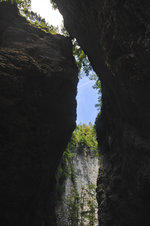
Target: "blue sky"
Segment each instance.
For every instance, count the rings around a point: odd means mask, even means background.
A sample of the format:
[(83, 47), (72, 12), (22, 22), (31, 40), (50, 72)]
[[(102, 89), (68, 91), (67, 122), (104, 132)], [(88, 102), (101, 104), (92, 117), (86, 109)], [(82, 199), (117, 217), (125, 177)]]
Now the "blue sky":
[(96, 117), (98, 113), (98, 111), (95, 107), (95, 103), (96, 105), (98, 102), (98, 94), (97, 90), (93, 89), (92, 86), (93, 86), (95, 82), (90, 80), (89, 79), (87, 76), (84, 76), (83, 78), (79, 80), (78, 87), (77, 102), (77, 120), (76, 122), (78, 125), (81, 121), (81, 123), (89, 124), (90, 121), (93, 125), (94, 124)]

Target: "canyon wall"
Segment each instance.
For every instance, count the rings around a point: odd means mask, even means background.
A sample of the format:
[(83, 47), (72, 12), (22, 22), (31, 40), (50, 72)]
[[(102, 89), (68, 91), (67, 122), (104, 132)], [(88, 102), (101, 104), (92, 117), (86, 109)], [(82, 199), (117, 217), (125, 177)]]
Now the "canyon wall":
[(149, 74), (150, 68), (150, 0), (134, 0), (130, 1), (126, 0), (81, 0), (54, 0), (58, 7), (64, 18), (65, 26), (72, 38), (76, 38), (78, 42), (88, 56), (93, 67), (102, 82), (102, 88), (103, 102), (101, 116), (96, 122), (101, 158), (97, 192), (97, 196), (99, 207), (99, 226), (144, 226), (150, 224), (149, 212), (150, 210), (150, 111), (150, 78)]
[(60, 177), (59, 180), (63, 182), (58, 186), (61, 187), (61, 191), (57, 196), (56, 214), (57, 216), (57, 226), (82, 225), (90, 225), (94, 224), (94, 226), (98, 225), (98, 219), (96, 195), (96, 187), (99, 168), (99, 158), (96, 151), (86, 147), (77, 147), (69, 151), (72, 155), (71, 166), (68, 162), (68, 165), (64, 167), (69, 171), (67, 178)]
[(1, 208), (0, 215), (0, 225), (5, 226), (41, 226), (56, 225), (55, 220), (54, 208), (55, 192), (55, 175), (58, 164), (62, 154), (71, 136), (72, 132), (75, 127), (76, 111), (76, 101), (77, 71), (72, 54), (72, 45), (69, 39), (61, 36), (48, 34), (30, 25), (23, 17), (19, 16), (17, 7), (6, 2), (0, 3), (0, 182), (0, 204)]

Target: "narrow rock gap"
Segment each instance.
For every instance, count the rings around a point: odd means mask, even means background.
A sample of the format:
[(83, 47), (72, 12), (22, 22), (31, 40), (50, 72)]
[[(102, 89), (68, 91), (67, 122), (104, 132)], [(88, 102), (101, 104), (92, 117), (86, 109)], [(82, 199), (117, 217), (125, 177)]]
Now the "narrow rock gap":
[[(56, 212), (57, 226), (76, 225), (82, 225), (86, 224), (93, 225), (98, 225), (98, 208), (96, 198), (96, 187), (99, 167), (98, 146), (96, 139), (96, 135), (94, 127), (96, 117), (101, 110), (101, 92), (98, 79), (93, 70), (87, 57), (81, 61), (80, 60), (81, 55), (85, 55), (80, 47), (76, 47), (80, 49), (75, 57), (78, 67), (80, 71), (79, 75), (78, 90), (76, 100), (77, 98), (77, 117), (76, 122), (77, 126), (69, 143), (67, 148), (64, 152), (57, 172), (56, 181), (57, 181), (56, 188)], [(44, 20), (53, 26), (58, 30), (56, 31), (61, 33), (64, 32), (63, 21), (58, 11), (53, 12), (52, 7), (48, 6), (50, 0), (40, 1), (31, 0), (31, 9), (46, 19)], [(50, 17), (50, 9), (52, 14), (54, 18)]]
[[(77, 127), (69, 144), (68, 143), (75, 128), (76, 110), (76, 100), (78, 73), (73, 57), (70, 39), (59, 35), (52, 35), (48, 33), (58, 34), (54, 26), (47, 26), (42, 18), (38, 17), (36, 24), (28, 22), (18, 14), (18, 10), (15, 3), (24, 6), (31, 0), (0, 0), (0, 101), (0, 150), (1, 204), (2, 208), (0, 216), (2, 226), (39, 226), (56, 225), (54, 205), (55, 200), (56, 170), (61, 156), (65, 159), (60, 163), (64, 166), (57, 171), (67, 175), (74, 189), (68, 201), (68, 205), (71, 211), (66, 225), (83, 225), (86, 217), (86, 225), (94, 225), (95, 208), (89, 199), (90, 211), (84, 208), (85, 198), (85, 189), (81, 187), (79, 195), (75, 168), (72, 161), (78, 151), (81, 161), (75, 161), (75, 166), (82, 162), (85, 179), (89, 185), (91, 177), (88, 166), (88, 156), (97, 156), (97, 146), (96, 139), (89, 139), (95, 137), (93, 127), (83, 125)], [(132, 1), (104, 0), (100, 1), (94, 0), (52, 0), (57, 4), (65, 19), (65, 24), (72, 37), (76, 37), (78, 41), (88, 56), (96, 72), (101, 79), (104, 86), (103, 91), (103, 104), (101, 117), (96, 121), (97, 136), (100, 148), (100, 169), (98, 179), (97, 195), (99, 218), (99, 225), (103, 226), (118, 225), (134, 226), (149, 225), (150, 193), (150, 182), (149, 178), (150, 172), (150, 140), (149, 133), (150, 129), (149, 74), (149, 38), (150, 30), (149, 21), (150, 1)], [(95, 189), (91, 183), (88, 189), (88, 194)], [(83, 59), (84, 54), (81, 49), (79, 57)], [(28, 18), (28, 9), (23, 12)], [(64, 191), (64, 187), (60, 186), (60, 192)], [(60, 181), (57, 173), (57, 182)], [(67, 35), (66, 31), (61, 30)], [(33, 13), (33, 17), (37, 15)]]
[[(79, 54), (75, 55), (75, 58), (80, 71), (78, 87), (77, 102), (77, 117), (76, 121), (77, 125), (70, 142), (67, 148), (64, 152), (62, 158), (56, 177), (57, 181), (57, 202), (56, 206), (57, 226), (76, 225), (82, 225), (86, 224), (93, 225), (98, 225), (98, 213), (97, 215), (98, 208), (96, 198), (96, 188), (99, 165), (98, 147), (94, 125), (96, 118), (101, 109), (101, 97), (100, 82), (94, 72), (87, 57), (84, 53), (81, 48), (77, 46), (80, 49)], [(49, 0), (42, 1), (32, 0), (31, 3), (31, 10), (39, 15), (36, 19), (36, 15), (32, 14), (31, 20), (35, 23), (37, 18), (43, 22), (43, 16), (45, 19), (44, 23), (48, 23), (51, 28), (52, 24), (52, 29), (57, 30), (57, 33), (64, 33), (63, 22), (57, 9), (53, 15), (52, 7), (48, 7), (49, 3)], [(50, 10), (55, 20), (50, 16)], [(84, 58), (81, 57), (82, 54), (84, 54)], [(80, 56), (82, 59), (81, 63), (80, 61)], [(98, 108), (95, 107), (96, 104)]]

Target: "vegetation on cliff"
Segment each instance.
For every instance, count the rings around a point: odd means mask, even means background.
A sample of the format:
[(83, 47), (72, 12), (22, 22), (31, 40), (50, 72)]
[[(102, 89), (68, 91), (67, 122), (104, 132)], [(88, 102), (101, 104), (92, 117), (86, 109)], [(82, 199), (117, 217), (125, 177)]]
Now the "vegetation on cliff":
[(72, 135), (72, 137), (70, 143), (68, 145), (69, 149), (76, 148), (80, 148), (82, 149), (84, 147), (91, 149), (89, 150), (94, 150), (96, 152), (98, 148), (98, 144), (96, 138), (96, 134), (95, 129), (91, 123), (88, 124), (90, 125), (82, 124), (77, 125), (77, 126)]
[(77, 151), (77, 150), (81, 152), (86, 148), (90, 150), (91, 154), (97, 156), (98, 158), (98, 144), (96, 138), (96, 133), (95, 129), (91, 123), (88, 124), (90, 125), (82, 124), (78, 125), (74, 131), (73, 132), (72, 137), (66, 149), (63, 154), (61, 162), (59, 168), (58, 167), (57, 177), (58, 193), (60, 190), (60, 194), (63, 190), (63, 189), (61, 186), (59, 187), (65, 179), (65, 178), (73, 176), (71, 177), (73, 183), (75, 182), (75, 177), (74, 170), (72, 167), (72, 162), (75, 151)]
[(95, 201), (96, 193), (96, 186), (93, 184), (89, 184), (88, 188), (83, 187), (80, 195), (77, 188), (77, 179), (76, 170), (73, 164), (73, 160), (74, 156), (78, 153), (80, 155), (85, 155), (85, 149), (88, 150), (89, 155), (93, 157), (98, 157), (98, 146), (96, 138), (96, 134), (95, 129), (91, 123), (89, 125), (81, 124), (77, 126), (72, 135), (72, 138), (63, 154), (62, 159), (57, 174), (56, 178), (57, 182), (57, 199), (61, 199), (62, 195), (65, 190), (65, 186), (64, 181), (68, 178), (70, 178), (73, 187), (70, 195), (65, 198), (65, 203), (67, 207), (67, 217), (68, 225), (78, 225), (78, 224), (82, 225), (86, 221), (92, 226), (96, 220), (95, 216), (96, 206), (96, 199)]
[(97, 209), (96, 196), (96, 186), (93, 184), (91, 184), (87, 187), (89, 188), (85, 188), (83, 185), (82, 189), (81, 194), (79, 194), (76, 188), (73, 188), (70, 195), (69, 194), (65, 201), (65, 202), (67, 206), (67, 211), (68, 215), (67, 222), (69, 226), (75, 226), (79, 225), (83, 226), (85, 225), (94, 226), (97, 221), (96, 214)]
[(54, 35), (58, 33), (58, 27), (48, 24), (45, 19), (40, 16), (40, 15), (36, 13), (31, 10), (31, 0), (24, 0), (26, 1), (20, 0), (0, 0), (0, 2), (7, 1), (11, 3), (12, 4), (16, 4), (19, 10), (21, 15), (25, 17), (28, 22), (33, 26), (36, 27), (41, 30), (47, 33), (50, 33)]

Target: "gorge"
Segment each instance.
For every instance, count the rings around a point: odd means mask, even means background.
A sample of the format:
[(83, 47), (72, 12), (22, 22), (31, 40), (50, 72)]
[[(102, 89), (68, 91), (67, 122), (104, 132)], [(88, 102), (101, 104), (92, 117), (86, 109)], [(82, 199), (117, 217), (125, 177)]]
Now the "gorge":
[(97, 191), (99, 226), (146, 226), (150, 224), (149, 214), (150, 206), (150, 123), (149, 117), (150, 113), (150, 78), (149, 74), (150, 66), (150, 2), (146, 0), (120, 0), (68, 0), (54, 0), (63, 16), (65, 25), (70, 37), (48, 34), (32, 26), (22, 17), (18, 13), (16, 6), (6, 2), (0, 3), (0, 113), (0, 166), (1, 188), (0, 197), (2, 210), (0, 214), (1, 226), (43, 226), (56, 225), (54, 210), (55, 200), (55, 175), (62, 154), (70, 139), (75, 126), (76, 114), (76, 90), (78, 78), (78, 72), (72, 54), (71, 38), (76, 38), (79, 44), (87, 55), (93, 68), (102, 82), (102, 97), (103, 103), (100, 117), (96, 120), (96, 127), (100, 153), (100, 167), (97, 185)]

